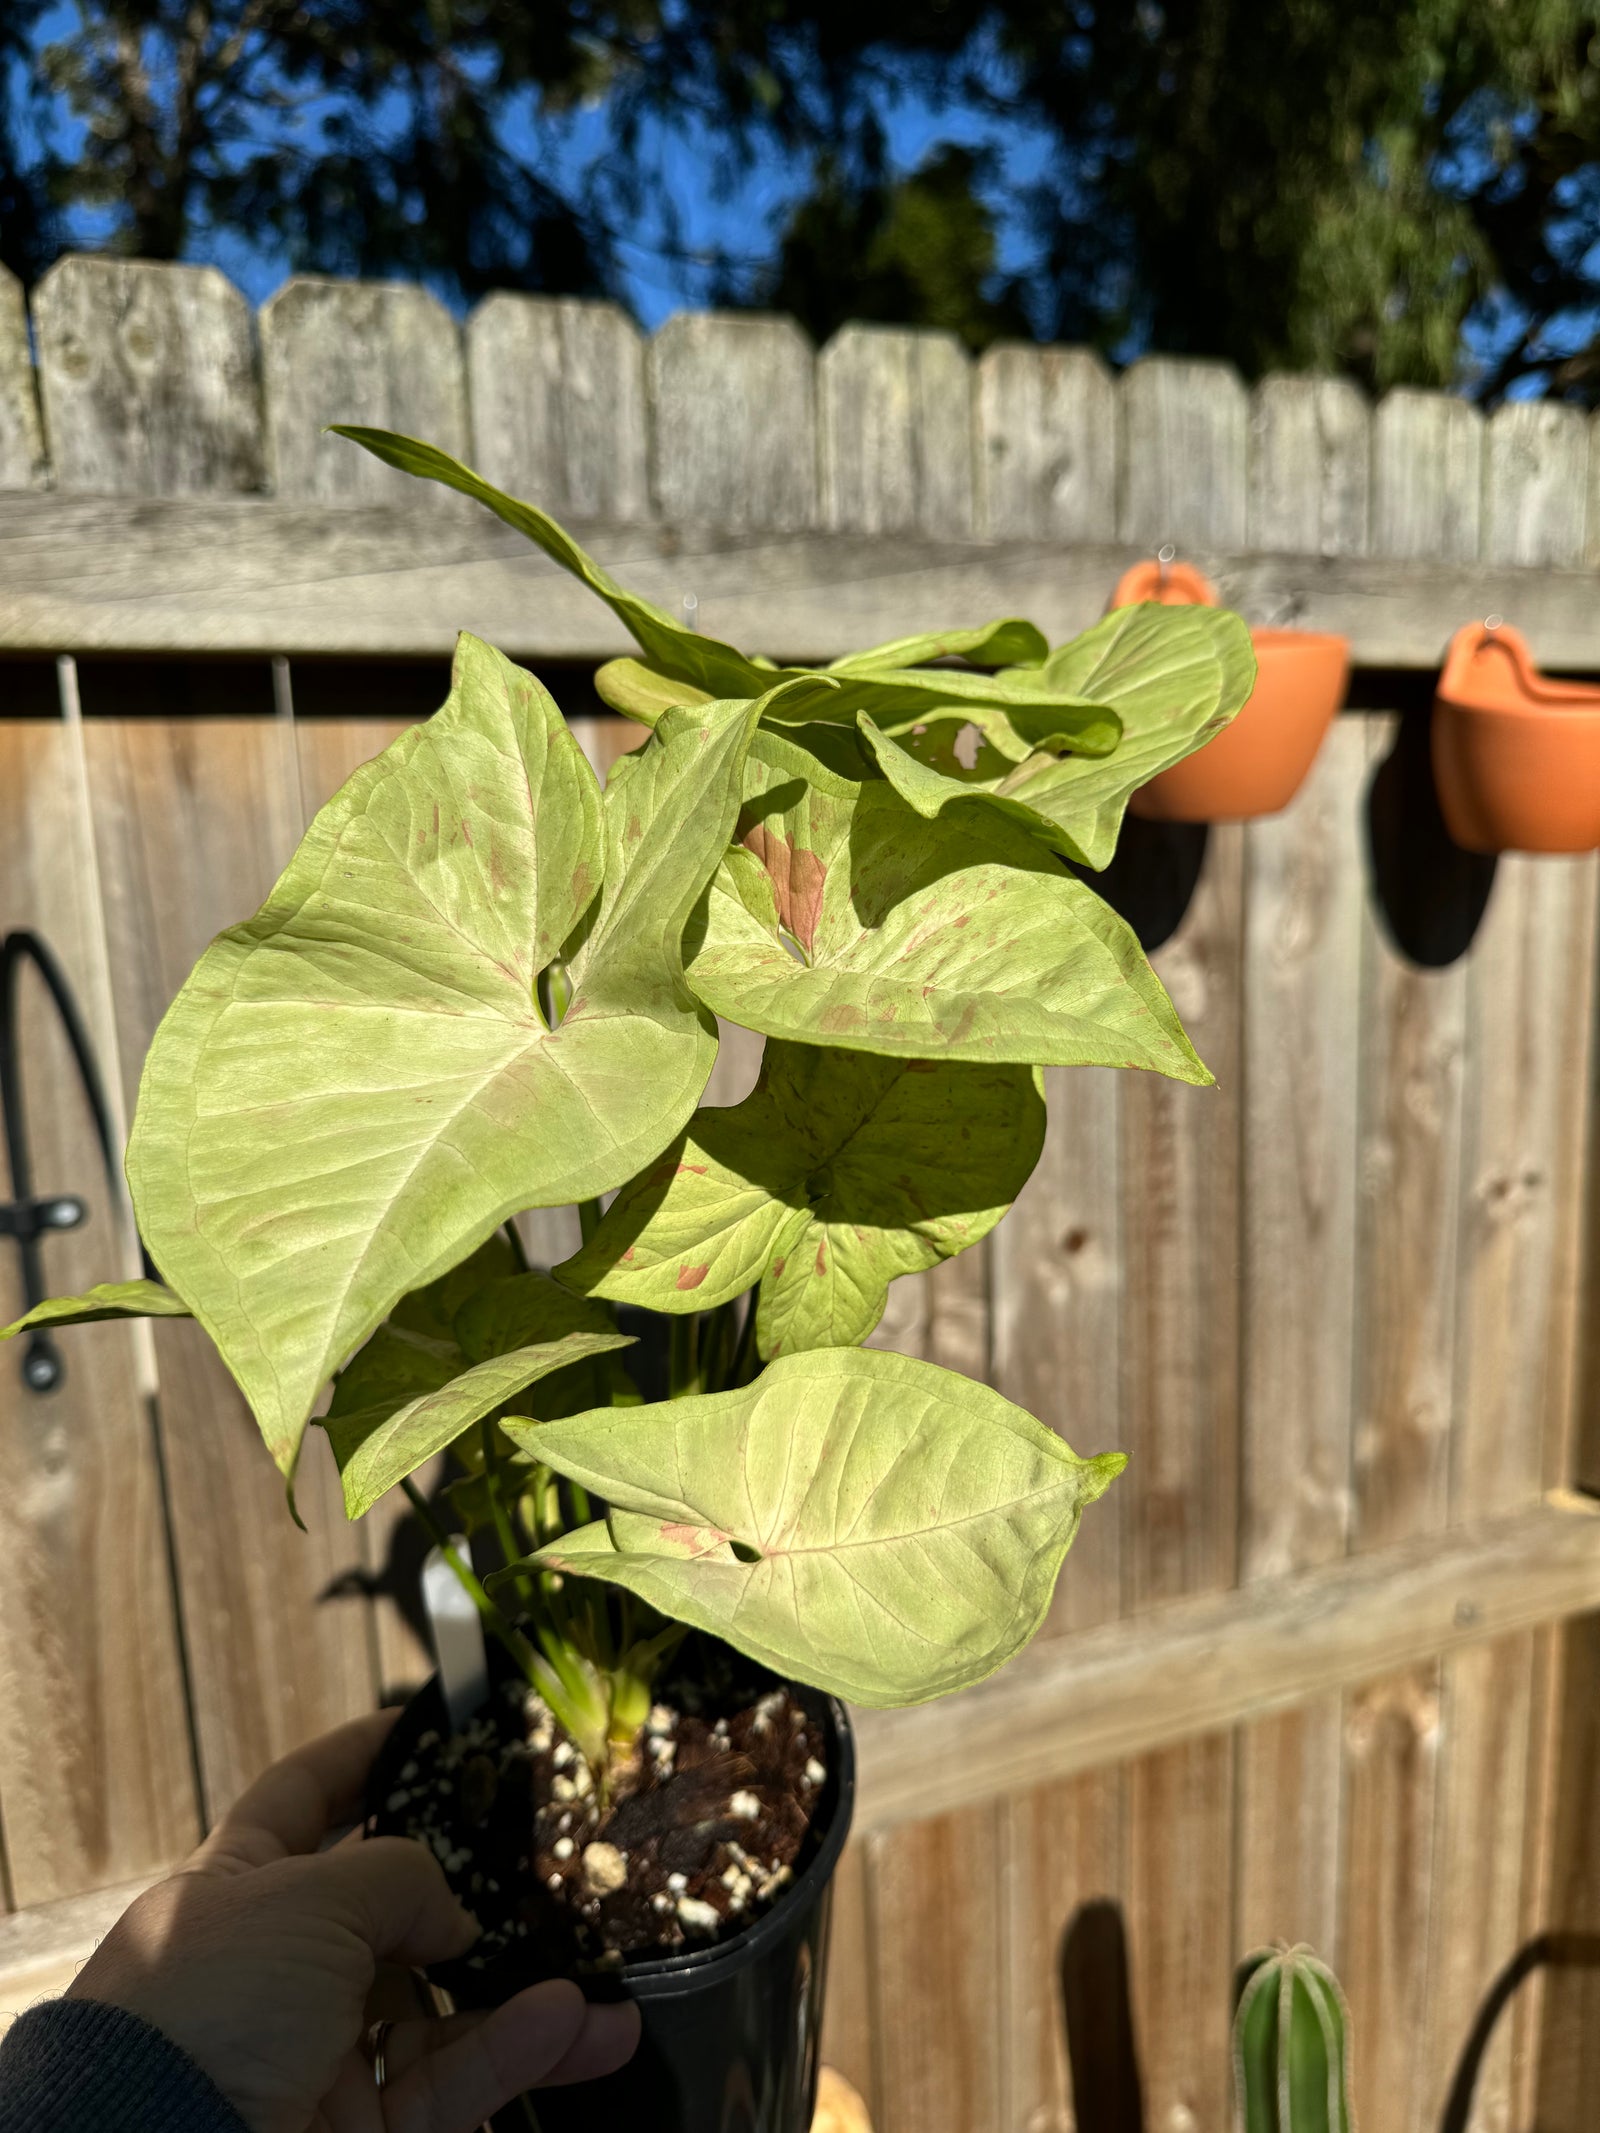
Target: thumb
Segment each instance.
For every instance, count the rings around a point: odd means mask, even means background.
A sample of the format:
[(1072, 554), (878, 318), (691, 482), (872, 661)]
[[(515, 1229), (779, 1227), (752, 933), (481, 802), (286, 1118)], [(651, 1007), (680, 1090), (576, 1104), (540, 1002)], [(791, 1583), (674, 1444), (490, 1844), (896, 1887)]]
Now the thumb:
[(421, 1967), (463, 1954), (479, 1936), (479, 1925), (454, 1897), (434, 1856), (420, 1844), (406, 1838), (382, 1837), (344, 1845), (297, 1864), (304, 1876), (301, 1898), (349, 1930), (368, 1947), (376, 1960)]

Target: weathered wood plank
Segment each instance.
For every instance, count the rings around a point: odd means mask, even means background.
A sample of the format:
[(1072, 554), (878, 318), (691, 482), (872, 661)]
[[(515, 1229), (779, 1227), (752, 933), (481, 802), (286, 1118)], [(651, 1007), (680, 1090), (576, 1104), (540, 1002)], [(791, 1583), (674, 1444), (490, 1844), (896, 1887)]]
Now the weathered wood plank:
[[(1581, 1303), (1578, 1290), (1585, 1118), (1591, 1065), (1597, 872), (1595, 860), (1503, 858), (1468, 964), (1456, 1346), (1449, 1499), (1452, 1519), (1470, 1519), (1528, 1504), (1561, 1467), (1568, 1442)], [(1430, 2116), (1443, 2109), (1461, 2036), (1524, 1933), (1529, 1785), (1536, 1778), (1535, 1649), (1533, 1634), (1452, 1658), (1445, 1668), (1436, 1881), (1429, 1976)], [(1572, 564), (1581, 558), (1586, 487), (1587, 422), (1575, 409), (1524, 404), (1501, 408), (1488, 423), (1483, 540), (1494, 561)], [(1514, 2109), (1513, 2023), (1502, 2022), (1478, 2078), (1471, 2133), (1504, 2133)]]
[(1247, 512), (1248, 399), (1239, 378), (1228, 366), (1213, 362), (1152, 356), (1134, 363), (1119, 379), (1123, 442), (1118, 530), (1123, 540), (1154, 546), (1172, 542), (1192, 561), (1195, 549), (1237, 549), (1245, 545)]
[(295, 502), (398, 505), (425, 516), (461, 518), (478, 508), (433, 484), (421, 484), (379, 462), (347, 440), (322, 433), (334, 422), (369, 424), (421, 438), (458, 457), (466, 457), (469, 438), (464, 370), (458, 326), (437, 299), (421, 288), (296, 276), (262, 308), (259, 319), (268, 475), (277, 497)]
[(1276, 375), (1261, 381), (1250, 398), (1251, 480), (1247, 537), (1252, 550), (1355, 557), (1366, 553), (1370, 511), (1372, 416), (1363, 394), (1347, 380)]
[[(869, 1838), (879, 2081), (877, 2133), (964, 2133), (1001, 2124), (1001, 1927), (993, 1807), (984, 1807)], [(965, 1756), (955, 1711), (945, 1713), (946, 1757)]]
[[(359, 1601), (323, 1599), (328, 1588), (359, 1568), (360, 1556), (340, 1509), (336, 1477), (320, 1433), (312, 1433), (296, 1493), (309, 1533), (297, 1531), (284, 1506), (282, 1485), (232, 1380), (198, 1326), (169, 1320), (155, 1329), (162, 1432), (205, 1803), (211, 1813), (288, 1747), (371, 1705), (374, 1684), (365, 1608)], [(126, 1097), (131, 1109), (139, 1064), (157, 1021), (205, 943), (222, 925), (248, 915), (269, 889), (299, 834), (299, 800), (286, 726), (274, 721), (96, 719), (85, 727), (95, 831), (105, 901)]]
[(818, 520), (815, 367), (810, 345), (793, 320), (707, 313), (673, 315), (649, 343), (647, 357), (654, 499), (668, 523), (714, 524), (738, 533), (753, 529), (796, 532), (816, 526)]
[(0, 1919), (0, 2033), (16, 2016), (40, 2000), (62, 1994), (108, 1930), (155, 1876), (141, 1878), (47, 1904)]
[[(1358, 1336), (1352, 1545), (1367, 1548), (1433, 1529), (1444, 1521), (1455, 1336), (1455, 1247), (1460, 1204), (1461, 1097), (1466, 998), (1466, 969), (1419, 970), (1399, 956), (1372, 910), (1364, 922), (1358, 1217)], [(1374, 1682), (1346, 1705), (1347, 1783), (1342, 1954), (1357, 2034), (1368, 2040), (1357, 2070), (1359, 2114), (1369, 2133), (1412, 2133), (1425, 2106), (1427, 2059), (1416, 2047), (1426, 2016), (1441, 1677), (1436, 1661)], [(1480, 522), (1481, 418), (1463, 403), (1432, 395), (1395, 392), (1379, 407), (1374, 428), (1373, 554), (1476, 556)], [(1386, 737), (1374, 724), (1374, 757)]]
[(1373, 437), (1372, 551), (1376, 556), (1473, 564), (1480, 554), (1484, 417), (1472, 404), (1452, 396), (1400, 388), (1388, 394), (1375, 411)]
[[(1600, 1513), (1588, 1498), (1557, 1494), (1536, 1509), (1469, 1527), (1424, 1534), (1282, 1579), (1186, 1599), (1067, 1638), (1038, 1641), (992, 1681), (966, 1694), (960, 1706), (856, 1714), (861, 1768), (857, 1816), (863, 1832), (949, 1811), (1151, 1752), (1345, 1688), (1374, 1683), (1388, 1696), (1387, 1678), (1439, 1655), (1600, 1608)], [(949, 1754), (947, 1733), (959, 1711), (962, 1755)]]
[[(1247, 1108), (1241, 1149), (1244, 1226), (1239, 1578), (1244, 1582), (1337, 1559), (1345, 1550), (1349, 1523), (1355, 1276), (1356, 1081), (1349, 1064), (1358, 1051), (1363, 883), (1361, 812), (1368, 767), (1362, 721), (1337, 721), (1301, 794), (1282, 816), (1249, 824), (1245, 834), (1244, 1067)], [(1341, 1701), (1333, 1695), (1242, 1730), (1238, 1745), (1236, 1952), (1281, 1938), (1308, 1942), (1337, 1957), (1343, 1754)], [(1371, 416), (1361, 395), (1341, 380), (1266, 379), (1251, 398), (1251, 540), (1263, 546), (1360, 555), (1368, 542)]]
[[(1237, 826), (1212, 827), (1198, 886), (1176, 934), (1151, 958), (1217, 1086), (1198, 1090), (1144, 1074), (1125, 1074), (1119, 1096), (1122, 1119), (1124, 1433), (1131, 1460), (1124, 1478), (1123, 1604), (1130, 1613), (1233, 1584), (1236, 1571), (1240, 1400), (1243, 838)], [(1216, 2081), (1226, 2079), (1227, 1990), (1235, 1809), (1234, 1741), (1224, 1735), (1182, 1744), (1138, 1764), (1128, 1775), (1131, 1870), (1128, 1923), (1133, 2001), (1141, 2033), (1149, 2123), (1212, 2125)], [(1150, 359), (1125, 373), (1119, 385), (1123, 430), (1121, 533), (1150, 543), (1242, 540), (1247, 507), (1246, 396), (1234, 373), (1221, 366)]]
[(644, 350), (639, 330), (617, 305), (496, 293), (479, 305), (466, 324), (465, 345), (472, 432), (471, 463), (490, 481), (558, 516), (628, 523), (650, 516)]
[(54, 484), (59, 491), (147, 497), (221, 496), (260, 489), (262, 478), (261, 421), (255, 382), (252, 316), (244, 298), (215, 268), (68, 255), (44, 275), (32, 297), (40, 392)]
[(974, 416), (976, 428), (976, 529), (994, 538), (1103, 542), (1114, 538), (1116, 525), (1118, 408), (1115, 384), (1104, 364), (1092, 351), (999, 344), (989, 350), (977, 364)]
[(948, 539), (968, 535), (974, 523), (972, 365), (953, 335), (865, 326), (847, 326), (822, 350), (817, 366), (823, 524), (873, 534), (919, 531)]
[[(57, 1339), (66, 1374), (54, 1392), (35, 1394), (21, 1382), (22, 1341), (0, 1350), (0, 1801), (13, 1901), (29, 1907), (150, 1871), (178, 1857), (198, 1834), (197, 1808), (157, 1450), (147, 1400), (150, 1373), (134, 1328), (107, 1324), (74, 1329)], [(92, 847), (72, 734), (62, 721), (0, 723), (0, 910), (5, 928), (33, 929), (60, 960), (89, 1028), (106, 1081), (117, 1079), (116, 1035), (105, 1009)], [(91, 1211), (84, 1228), (47, 1238), (42, 1253), (48, 1286), (66, 1294), (128, 1273), (129, 1233), (104, 1174), (99, 1144), (65, 1038), (43, 989), (27, 971), (20, 990), (19, 1057), (35, 1192), (76, 1191)], [(17, 1256), (9, 1245), (0, 1256), (0, 1324), (24, 1309)]]
[[(465, 626), (524, 659), (600, 660), (629, 649), (631, 640), (601, 604), (484, 511), (441, 525), (415, 482), (398, 489), (396, 509), (324, 509), (267, 501), (169, 503), (0, 493), (0, 649), (446, 657)], [(638, 592), (673, 610), (694, 589), (700, 627), (780, 658), (828, 658), (891, 635), (1008, 613), (1031, 616), (1054, 642), (1094, 623), (1118, 575), (1151, 544), (1079, 547), (842, 533), (734, 538), (692, 530), (669, 541), (659, 529), (596, 529), (577, 526), (609, 568)], [(1600, 669), (1600, 609), (1591, 572), (1413, 561), (1401, 568), (1374, 558), (1254, 555), (1191, 543), (1185, 552), (1218, 584), (1223, 599), (1255, 623), (1283, 620), (1349, 636), (1357, 666), (1432, 669), (1463, 614), (1514, 613), (1542, 663), (1552, 669)]]
[[(1245, 1583), (1334, 1560), (1345, 1551), (1349, 1519), (1356, 1256), (1356, 1083), (1349, 1064), (1358, 1047), (1363, 882), (1359, 823), (1368, 762), (1360, 720), (1338, 722), (1307, 784), (1289, 811), (1246, 829), (1244, 1078), (1249, 1102), (1242, 1142), (1244, 1218), (1243, 1379), (1239, 1576)], [(1342, 1750), (1336, 1699), (1251, 1730), (1240, 1742), (1239, 1905), (1241, 1947), (1281, 1938), (1308, 1940), (1331, 1956), (1336, 1938)]]
[(848, 1844), (833, 1878), (827, 1985), (821, 2048), (822, 2061), (836, 2069), (859, 2092), (870, 2114), (877, 2116), (877, 2076), (874, 2040), (878, 2027), (875, 2010), (877, 1995), (865, 1849), (861, 1842)]
[[(1550, 1836), (1551, 1880), (1549, 1926), (1563, 1933), (1600, 1937), (1600, 1698), (1594, 1691), (1600, 1676), (1600, 1612), (1566, 1626), (1563, 1639), (1561, 1698), (1563, 1720), (1557, 1810)], [(1600, 2081), (1600, 1969), (1591, 1958), (1551, 1968), (1544, 1980), (1538, 2048), (1537, 2125), (1540, 2133), (1590, 2133)]]
[(33, 490), (42, 486), (47, 473), (26, 307), (20, 282), (9, 270), (0, 265), (0, 489)]

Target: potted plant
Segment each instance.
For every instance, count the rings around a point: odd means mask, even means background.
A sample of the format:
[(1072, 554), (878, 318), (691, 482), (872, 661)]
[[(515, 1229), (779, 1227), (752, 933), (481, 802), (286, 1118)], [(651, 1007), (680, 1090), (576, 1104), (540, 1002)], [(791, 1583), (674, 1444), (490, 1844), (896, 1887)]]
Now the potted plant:
[[(1255, 675), (1243, 623), (1206, 607), (1125, 609), (1056, 651), (1020, 621), (906, 639), (817, 668), (779, 669), (683, 628), (614, 584), (553, 522), (422, 443), (352, 430), (387, 462), (474, 495), (590, 585), (629, 626), (640, 652), (602, 670), (602, 693), (652, 731), (601, 788), (547, 693), (488, 644), (463, 636), (446, 705), (360, 770), (319, 814), (260, 912), (207, 949), (152, 1040), (126, 1162), (140, 1233), (161, 1275), (41, 1306), (23, 1324), (131, 1313), (193, 1314), (236, 1376), (289, 1487), (312, 1418), (327, 1432), (352, 1519), (399, 1486), (430, 1525), (496, 1641), (494, 1693), (465, 1727), (451, 1727), (435, 1684), (402, 1719), (374, 1799), (378, 1819), (429, 1841), (485, 1935), (449, 1983), (484, 1998), (558, 1964), (642, 2001), (644, 2048), (604, 2097), (539, 2098), (545, 2128), (604, 2122), (606, 2102), (632, 2126), (800, 2133), (810, 2118), (829, 1876), (849, 1819), (851, 1736), (841, 1703), (905, 1705), (981, 1681), (1034, 1634), (1081, 1514), (1122, 1466), (1120, 1455), (1083, 1458), (999, 1393), (922, 1361), (865, 1348), (893, 1280), (976, 1244), (1005, 1212), (1041, 1149), (1044, 1065), (1105, 1064), (1209, 1081), (1134, 937), (1073, 868), (1105, 866), (1130, 792), (1221, 727)], [(742, 1105), (699, 1110), (722, 1016), (767, 1038), (760, 1082)], [(525, 1263), (513, 1223), (528, 1207), (578, 1207), (582, 1248), (551, 1273)], [(440, 1512), (413, 1477), (441, 1451), (456, 1474)]]
[(1540, 673), (1522, 634), (1495, 618), (1459, 630), (1452, 639), (1438, 685), (1431, 728), (1434, 778), (1444, 819), (1454, 843), (1471, 852), (1581, 853), (1600, 847), (1600, 687), (1551, 681)]
[[(1327, 730), (1344, 699), (1348, 680), (1348, 641), (1341, 636), (1289, 629), (1254, 629), (1249, 633), (1257, 664), (1256, 686), (1236, 719), (1199, 750), (1160, 772), (1133, 796), (1132, 811), (1143, 819), (1189, 823), (1251, 819), (1282, 811), (1304, 783)], [(1217, 595), (1211, 584), (1195, 567), (1163, 557), (1135, 565), (1120, 579), (1113, 596), (1113, 611), (1140, 602), (1215, 606)]]

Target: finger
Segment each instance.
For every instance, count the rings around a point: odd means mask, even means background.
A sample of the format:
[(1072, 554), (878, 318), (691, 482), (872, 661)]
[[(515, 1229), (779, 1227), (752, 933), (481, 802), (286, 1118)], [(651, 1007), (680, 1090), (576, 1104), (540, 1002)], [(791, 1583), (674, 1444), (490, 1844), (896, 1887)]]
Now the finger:
[(637, 2005), (631, 2001), (589, 2004), (583, 2030), (564, 2056), (541, 2081), (543, 2086), (553, 2087), (597, 2079), (620, 2068), (632, 2058), (641, 2037), (641, 2017)]
[(227, 1872), (260, 1866), (287, 1855), (312, 1853), (328, 1830), (357, 1812), (368, 1773), (399, 1712), (391, 1710), (369, 1715), (310, 1742), (268, 1768), (230, 1808), (190, 1861), (192, 1870)]
[(375, 1960), (420, 1967), (461, 1955), (479, 1938), (479, 1925), (453, 1896), (435, 1857), (420, 1845), (406, 1838), (385, 1837), (338, 1849), (281, 1870), (303, 1876), (293, 1894), (298, 1908), (342, 1924), (369, 1948)]
[(428, 2050), (384, 2092), (388, 2133), (471, 2133), (509, 2101), (543, 2081), (568, 2056), (584, 2030), (589, 2013), (578, 1987), (568, 1980), (554, 1980), (530, 1988), (474, 2025), (453, 2029), (436, 2049)]
[(375, 2081), (372, 2065), (359, 2050), (352, 2050), (341, 2063), (333, 2085), (321, 2102), (318, 2114), (312, 2123), (311, 2133), (386, 2133), (383, 2101)]

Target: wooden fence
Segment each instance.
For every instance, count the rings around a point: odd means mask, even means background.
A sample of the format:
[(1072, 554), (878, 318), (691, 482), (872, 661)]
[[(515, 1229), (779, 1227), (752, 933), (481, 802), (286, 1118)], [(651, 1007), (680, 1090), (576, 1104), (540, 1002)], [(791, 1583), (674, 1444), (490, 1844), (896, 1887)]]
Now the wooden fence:
[[(1306, 789), (1282, 818), (1212, 831), (1195, 895), (1156, 961), (1219, 1087), (1057, 1071), (1043, 1163), (991, 1244), (894, 1290), (884, 1340), (989, 1378), (1087, 1450), (1126, 1447), (1128, 1473), (1084, 1524), (1044, 1637), (1007, 1675), (956, 1703), (863, 1719), (861, 1829), (841, 1875), (828, 2050), (891, 2133), (1203, 2133), (1227, 2125), (1230, 1970), (1261, 1939), (1308, 1937), (1337, 1962), (1353, 2000), (1364, 2133), (1439, 2128), (1458, 2052), (1497, 1974), (1535, 1934), (1600, 1930), (1600, 1517), (1573, 1485), (1600, 1479), (1585, 1261), (1598, 878), (1594, 861), (1503, 860), (1467, 952), (1426, 969), (1397, 950), (1366, 856), (1372, 778), (1405, 755), (1448, 631), (1497, 607), (1551, 664), (1600, 670), (1600, 450), (1577, 411), (1397, 392), (1373, 409), (1349, 386), (1150, 359), (1114, 379), (1086, 352), (1003, 346), (974, 364), (945, 336), (850, 327), (817, 355), (787, 320), (678, 316), (648, 342), (611, 306), (494, 296), (462, 328), (416, 289), (295, 280), (256, 316), (215, 272), (69, 258), (23, 300), (0, 283), (0, 925), (37, 928), (67, 964), (125, 1116), (153, 1024), (207, 937), (258, 903), (312, 808), (420, 709), (460, 625), (548, 667), (597, 761), (627, 743), (585, 696), (583, 666), (622, 647), (608, 616), (483, 515), (405, 483), (320, 427), (353, 418), (429, 436), (578, 525), (621, 576), (756, 649), (815, 658), (916, 627), (1028, 612), (1057, 636), (1094, 619), (1123, 563), (1167, 540), (1207, 566), (1250, 617), (1346, 629), (1366, 710), (1340, 719)], [(0, 1358), (0, 1963), (13, 2004), (45, 1985), (265, 1759), (417, 1672), (420, 1654), (398, 1615), (362, 1596), (405, 1532), (343, 1525), (329, 1473), (312, 1459), (298, 1533), (235, 1391), (189, 1325), (76, 1334), (61, 1390), (33, 1396)], [(1578, 2133), (1600, 2092), (1600, 1995), (1591, 1972), (1559, 1960), (1522, 1985), (1495, 2037), (1470, 2125), (1480, 2133)], [(24, 1050), (37, 1183), (95, 1199), (96, 1220), (46, 1246), (55, 1286), (110, 1277), (125, 1260), (62, 1042), (29, 993)], [(724, 1100), (750, 1078), (752, 1044), (731, 1040), (717, 1071)]]

